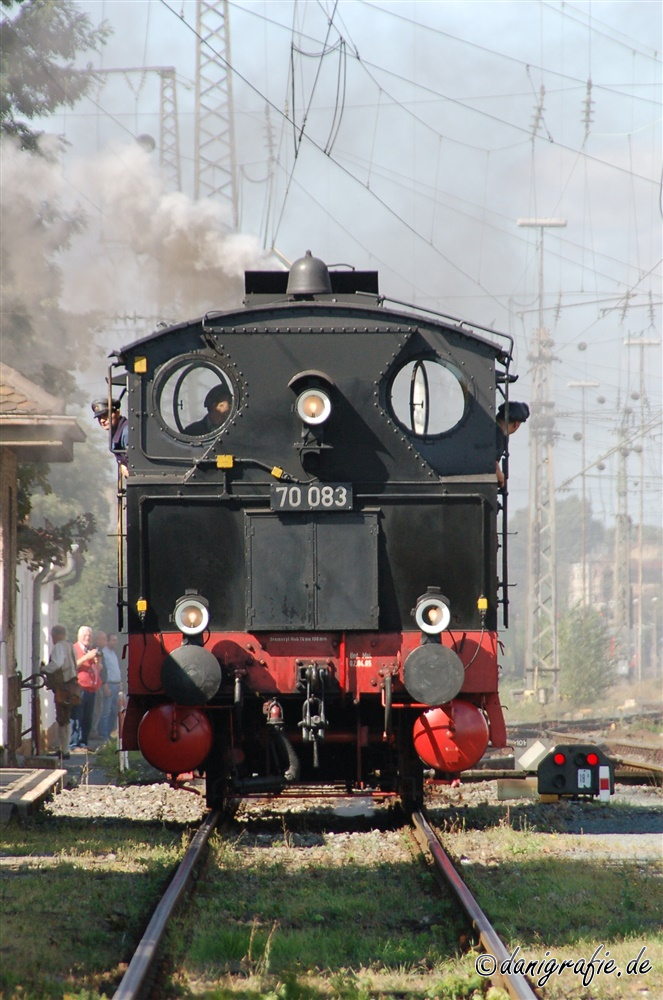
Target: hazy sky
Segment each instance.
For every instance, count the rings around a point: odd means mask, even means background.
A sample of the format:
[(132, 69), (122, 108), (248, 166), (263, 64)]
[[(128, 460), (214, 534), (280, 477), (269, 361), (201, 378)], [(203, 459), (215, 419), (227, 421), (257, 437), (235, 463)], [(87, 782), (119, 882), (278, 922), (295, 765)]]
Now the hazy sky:
[[(517, 399), (529, 399), (529, 348), (539, 308), (539, 229), (517, 227), (519, 217), (566, 219), (567, 227), (545, 230), (543, 260), (543, 317), (555, 343), (554, 381), (558, 416), (555, 464), (558, 483), (580, 472), (581, 390), (568, 382), (590, 380), (601, 384), (586, 390), (586, 459), (590, 463), (617, 445), (616, 428), (629, 401), (634, 425), (640, 420), (640, 349), (624, 347), (625, 339), (661, 339), (661, 4), (656, 2), (569, 3), (549, 2), (337, 2), (230, 2), (229, 15), (240, 237), (227, 238), (228, 204), (193, 204), (196, 48), (195, 0), (100, 0), (77, 4), (96, 22), (107, 19), (115, 32), (94, 65), (104, 69), (150, 67), (149, 71), (109, 75), (93, 96), (47, 124), (69, 140), (60, 180), (67, 197), (80, 200), (90, 217), (95, 246), (81, 244), (67, 287), (69, 307), (84, 307), (88, 290), (118, 313), (156, 314), (154, 290), (147, 277), (156, 243), (170, 249), (170, 266), (193, 269), (186, 315), (226, 305), (237, 289), (237, 275), (273, 246), (290, 261), (310, 250), (327, 261), (380, 270), (381, 292), (507, 331), (516, 338)], [(661, 348), (645, 347), (643, 417), (658, 428), (644, 440), (646, 520), (658, 522), (661, 508)], [(183, 192), (178, 196), (158, 177), (160, 75), (156, 67), (175, 67)], [(616, 460), (612, 457), (586, 480), (595, 512), (611, 520), (616, 501)], [(514, 444), (511, 510), (527, 503), (528, 435), (523, 430)], [(116, 322), (107, 324), (108, 350), (133, 338)], [(212, 292), (196, 283), (209, 267), (225, 275)], [(206, 69), (211, 87), (223, 79), (223, 59), (213, 59)], [(630, 494), (639, 490), (639, 458), (629, 457)], [(157, 149), (145, 154), (134, 141), (143, 134), (153, 135)], [(89, 280), (80, 281), (83, 260), (90, 269)]]

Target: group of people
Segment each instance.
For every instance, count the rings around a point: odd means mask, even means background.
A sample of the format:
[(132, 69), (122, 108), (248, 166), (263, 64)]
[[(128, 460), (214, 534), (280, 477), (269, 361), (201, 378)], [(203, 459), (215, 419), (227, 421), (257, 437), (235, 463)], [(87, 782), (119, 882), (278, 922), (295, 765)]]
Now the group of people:
[(116, 728), (122, 683), (121, 672), (117, 651), (118, 637), (116, 633), (95, 632), (93, 644), (93, 629), (86, 624), (79, 628), (75, 644), (68, 641), (65, 626), (55, 624), (51, 631), (53, 647), (48, 663), (44, 668), (47, 685), (54, 691), (58, 732), (58, 745), (51, 754), (68, 759), (72, 750), (90, 750), (89, 741), (93, 733), (105, 743)]

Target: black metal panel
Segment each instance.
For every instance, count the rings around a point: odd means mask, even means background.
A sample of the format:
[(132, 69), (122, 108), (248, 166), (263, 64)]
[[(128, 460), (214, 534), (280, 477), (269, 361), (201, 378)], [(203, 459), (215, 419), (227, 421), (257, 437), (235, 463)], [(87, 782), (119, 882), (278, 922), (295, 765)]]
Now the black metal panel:
[(438, 498), (402, 499), (383, 494), (379, 513), (373, 512), (377, 496), (364, 511), (330, 513), (282, 514), (248, 508), (240, 499), (182, 497), (171, 487), (171, 495), (137, 497), (135, 489), (128, 491), (128, 550), (136, 555), (129, 564), (128, 593), (130, 616), (135, 628), (135, 602), (142, 597), (148, 601), (147, 628), (168, 631), (175, 602), (189, 587), (198, 590), (209, 602), (212, 629), (381, 629), (388, 631), (415, 628), (411, 610), (427, 586), (439, 586), (451, 603), (453, 629), (479, 628), (478, 597), (488, 598), (487, 627), (496, 626), (497, 546), (495, 523), (495, 487), (463, 497), (441, 492)]
[(378, 628), (378, 559), (377, 555), (378, 523), (376, 514), (359, 514), (319, 515), (316, 528), (317, 601), (316, 626), (321, 629), (353, 629)]
[(246, 512), (247, 611), (246, 628), (258, 630), (340, 630), (376, 628), (378, 621), (377, 514), (368, 513), (318, 514), (278, 514), (271, 512)]
[[(245, 271), (245, 292), (247, 296), (262, 296), (274, 299), (285, 297), (288, 285), (289, 271)], [(332, 293), (346, 295), (354, 294), (358, 291), (377, 295), (379, 293), (378, 272), (372, 271), (351, 271), (330, 271), (329, 276), (331, 284)]]
[(380, 564), (380, 627), (385, 630), (409, 629), (415, 627), (412, 612), (417, 599), (430, 586), (438, 586), (449, 601), (452, 614), (450, 629), (476, 629), (481, 625), (476, 602), (480, 596), (487, 597), (489, 604), (486, 626), (495, 628), (497, 592), (495, 517), (489, 498), (477, 493), (474, 497), (441, 496), (438, 500), (383, 503), (381, 530), (384, 541)]
[(128, 491), (128, 551), (132, 556), (129, 561), (128, 590), (130, 620), (134, 620), (135, 601), (144, 597), (148, 603), (146, 626), (149, 630), (166, 631), (174, 628), (170, 618), (177, 600), (188, 589), (194, 589), (210, 602), (210, 628), (242, 627), (244, 618), (244, 541), (242, 535), (242, 514), (230, 504), (222, 504), (215, 498), (208, 500), (165, 495), (136, 498), (133, 491)]
[[(265, 476), (257, 463), (280, 466), (296, 479), (303, 478), (299, 447), (303, 427), (294, 410), (295, 394), (287, 387), (296, 373), (313, 369), (323, 371), (334, 385), (331, 417), (320, 431), (325, 447), (315, 474), (325, 481), (376, 483), (395, 481), (430, 482), (440, 476), (495, 474), (494, 414), (494, 348), (459, 331), (414, 321), (379, 311), (328, 306), (330, 310), (264, 310), (256, 326), (257, 309), (240, 325), (239, 316), (225, 317), (222, 325), (202, 335), (200, 323), (176, 332), (170, 331), (146, 345), (147, 373), (131, 388), (132, 404), (138, 410), (131, 420), (130, 461), (132, 475), (170, 466), (191, 484), (222, 477), (214, 468), (215, 454), (233, 454), (239, 461), (232, 478), (263, 482)], [(231, 415), (215, 442), (169, 433), (157, 416), (160, 386), (175, 357), (196, 357), (205, 363), (217, 365), (235, 389), (236, 401)], [(462, 421), (448, 433), (429, 438), (409, 433), (390, 412), (389, 388), (401, 367), (424, 355), (452, 363), (463, 376), (468, 404)]]
[(313, 615), (313, 559), (312, 526), (307, 519), (296, 515), (287, 517), (271, 513), (247, 513), (245, 519), (247, 579), (246, 584), (246, 629), (300, 630), (311, 626)]

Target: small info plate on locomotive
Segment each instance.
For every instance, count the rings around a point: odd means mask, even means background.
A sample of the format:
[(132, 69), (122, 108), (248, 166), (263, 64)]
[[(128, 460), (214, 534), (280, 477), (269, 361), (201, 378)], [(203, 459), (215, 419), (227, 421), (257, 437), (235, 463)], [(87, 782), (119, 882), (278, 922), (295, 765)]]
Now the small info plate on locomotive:
[(270, 508), (275, 511), (328, 511), (351, 510), (353, 506), (353, 498), (352, 485), (347, 483), (316, 483), (294, 484), (272, 484), (270, 488)]

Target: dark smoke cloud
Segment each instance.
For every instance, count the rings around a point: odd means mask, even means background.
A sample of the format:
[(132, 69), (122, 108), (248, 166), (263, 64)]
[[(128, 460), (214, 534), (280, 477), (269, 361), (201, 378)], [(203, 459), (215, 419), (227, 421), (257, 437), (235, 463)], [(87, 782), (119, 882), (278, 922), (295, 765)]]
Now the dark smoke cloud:
[(244, 269), (271, 266), (256, 237), (233, 232), (226, 208), (211, 198), (195, 202), (183, 193), (167, 191), (151, 154), (137, 144), (115, 146), (90, 159), (59, 153), (57, 143), (45, 136), (41, 142), (45, 157), (21, 152), (12, 140), (1, 141), (0, 195), (2, 203), (3, 361), (32, 375), (47, 361), (69, 370), (99, 369), (109, 349), (134, 338), (135, 327), (125, 336), (116, 317), (140, 314), (151, 329), (159, 319), (178, 321), (203, 314), (208, 309), (230, 309), (242, 303)]
[[(138, 308), (177, 318), (200, 314), (210, 308), (230, 308), (241, 303), (244, 270), (265, 265), (265, 257), (255, 236), (232, 232), (228, 210), (221, 202), (210, 199), (193, 200), (183, 193), (167, 191), (150, 152), (138, 144), (110, 148), (90, 161), (76, 161), (70, 171), (75, 188), (97, 207), (100, 221), (100, 238), (92, 257), (78, 263), (86, 270), (86, 285), (94, 297), (94, 304), (109, 313)], [(67, 297), (80, 296), (80, 276), (74, 275), (73, 285), (67, 285)]]

